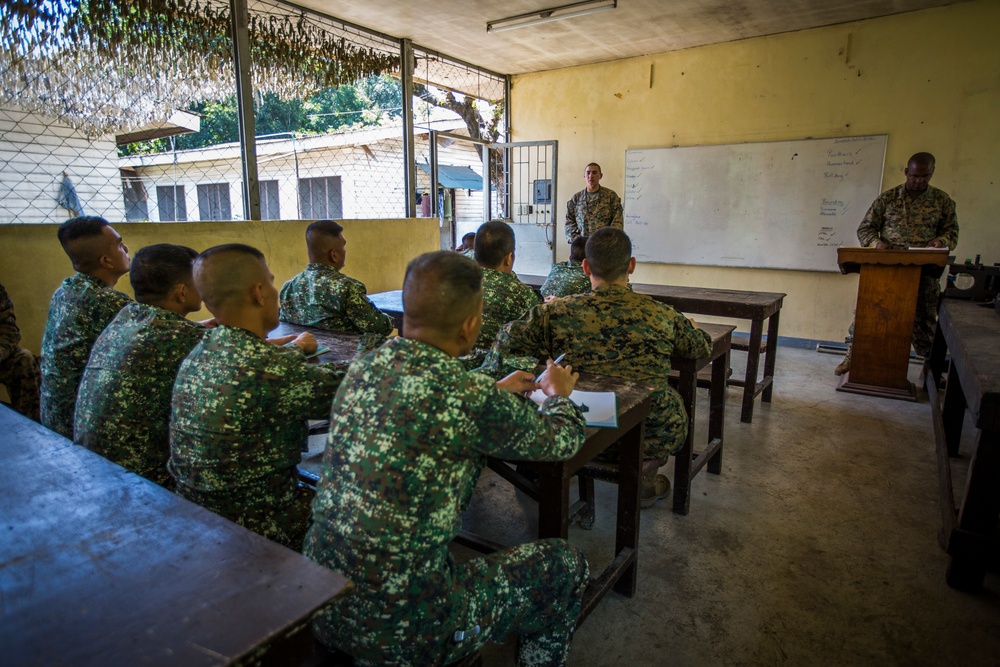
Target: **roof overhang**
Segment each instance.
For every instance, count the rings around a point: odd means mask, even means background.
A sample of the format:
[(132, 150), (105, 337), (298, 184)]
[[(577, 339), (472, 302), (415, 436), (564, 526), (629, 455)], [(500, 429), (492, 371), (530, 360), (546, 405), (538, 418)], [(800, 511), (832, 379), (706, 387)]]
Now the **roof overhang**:
[(155, 122), (122, 134), (116, 134), (116, 145), (123, 145), (143, 141), (148, 141), (187, 133), (198, 132), (200, 128), (200, 115), (186, 111), (176, 111), (167, 120)]

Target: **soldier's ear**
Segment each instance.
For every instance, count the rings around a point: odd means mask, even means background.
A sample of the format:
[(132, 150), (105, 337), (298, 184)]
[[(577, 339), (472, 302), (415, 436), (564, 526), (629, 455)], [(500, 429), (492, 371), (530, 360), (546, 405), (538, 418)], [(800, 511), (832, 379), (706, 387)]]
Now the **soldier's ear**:
[(628, 269), (627, 273), (630, 275), (634, 272), (636, 265), (636, 261), (635, 257), (631, 257), (629, 261)]
[(251, 285), (250, 291), (251, 303), (256, 306), (261, 307), (266, 303), (263, 294), (263, 284), (259, 282), (256, 282)]
[(589, 277), (592, 275), (590, 266), (589, 262), (586, 258), (582, 260), (582, 268), (585, 275)]

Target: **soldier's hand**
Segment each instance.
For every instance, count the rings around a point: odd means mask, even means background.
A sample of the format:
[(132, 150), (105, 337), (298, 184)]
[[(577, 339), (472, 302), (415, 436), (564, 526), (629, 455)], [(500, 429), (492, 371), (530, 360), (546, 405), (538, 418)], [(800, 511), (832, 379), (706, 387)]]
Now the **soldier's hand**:
[(688, 317), (688, 319), (690, 323), (693, 328), (698, 328), (698, 325), (696, 321), (692, 318)]
[(277, 346), (283, 346), (291, 343), (295, 340), (296, 336), (293, 334), (290, 335), (282, 336), (279, 337), (269, 338), (268, 337), (267, 342)]
[(539, 383), (543, 392), (548, 396), (557, 395), (567, 397), (572, 393), (580, 373), (573, 372), (571, 365), (560, 366), (555, 364), (552, 359), (548, 359), (546, 363), (546, 370), (540, 378)]
[(879, 240), (876, 244), (876, 249), (888, 249), (888, 245), (886, 242)]
[(315, 337), (310, 332), (305, 332), (295, 337), (292, 343), (300, 348), (305, 354), (310, 354), (316, 351), (318, 347)]
[(547, 303), (551, 302), (560, 297), (558, 297), (554, 295), (549, 295), (551, 296), (547, 296), (544, 298), (544, 302)]
[(518, 370), (496, 382), (498, 388), (517, 393), (529, 393), (539, 388), (539, 384), (535, 382), (532, 374), (525, 371)]
[(944, 248), (944, 243), (939, 239), (934, 239), (926, 246), (929, 248)]

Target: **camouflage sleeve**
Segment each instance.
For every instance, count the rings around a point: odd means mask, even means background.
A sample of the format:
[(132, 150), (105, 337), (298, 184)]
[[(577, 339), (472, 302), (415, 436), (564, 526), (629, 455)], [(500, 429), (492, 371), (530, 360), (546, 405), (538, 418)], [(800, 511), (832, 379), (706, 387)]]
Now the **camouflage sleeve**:
[(344, 367), (340, 365), (313, 364), (306, 361), (301, 351), (279, 348), (277, 352), (280, 356), (279, 372), (281, 376), (281, 388), (280, 397), (276, 408), (279, 414), (294, 419), (320, 418), (328, 416), (333, 397), (345, 375)]
[(874, 244), (881, 237), (885, 222), (884, 216), (885, 206), (881, 196), (873, 202), (857, 230), (857, 236), (861, 246), (867, 247)]
[(621, 199), (616, 193), (612, 192), (613, 197), (611, 203), (612, 219), (610, 225), (618, 229), (623, 229), (623, 207)]
[(674, 353), (684, 358), (693, 359), (698, 359), (706, 357), (711, 353), (711, 336), (704, 330), (695, 328), (689, 319), (679, 313), (674, 325), (675, 330)]
[(938, 232), (936, 239), (941, 240), (944, 245), (953, 251), (957, 245), (959, 232), (955, 202), (949, 197), (942, 207), (942, 212), (941, 219), (938, 226)]
[(357, 329), (363, 333), (377, 334), (384, 337), (390, 334), (394, 326), (391, 316), (381, 311), (367, 298), (364, 288), (360, 283), (352, 282), (348, 287), (346, 296), (345, 311), (347, 316)]
[(0, 361), (4, 361), (13, 355), (19, 347), (21, 338), (14, 314), (13, 304), (4, 287), (0, 284)]
[(539, 359), (554, 358), (545, 335), (546, 328), (545, 324), (544, 305), (535, 305), (521, 318), (502, 325), (491, 348), (482, 364), (477, 371), (499, 380), (513, 370), (522, 369), (523, 364), (516, 357), (531, 357)]
[(565, 233), (567, 241), (571, 243), (573, 239), (581, 234), (580, 224), (577, 220), (576, 215), (576, 202), (577, 198), (575, 194), (567, 203), (567, 211), (565, 221)]
[(510, 460), (558, 461), (573, 457), (585, 441), (585, 421), (579, 409), (568, 399), (557, 396), (546, 399), (541, 409), (531, 400), (497, 388), (490, 380), (472, 375), (475, 379), (469, 389), (480, 395), (473, 419), (481, 432), (490, 436), (475, 439), (475, 448), (482, 453)]

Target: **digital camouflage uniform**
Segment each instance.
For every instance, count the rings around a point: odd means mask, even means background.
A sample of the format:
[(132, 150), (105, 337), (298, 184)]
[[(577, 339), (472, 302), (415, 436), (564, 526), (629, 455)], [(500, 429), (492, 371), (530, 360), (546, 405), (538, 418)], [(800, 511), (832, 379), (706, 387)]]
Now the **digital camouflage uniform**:
[(78, 273), (64, 280), (52, 297), (41, 347), (41, 421), (43, 425), (69, 438), (73, 438), (74, 414), (78, 386), (88, 360), (91, 348), (99, 335), (124, 306), (131, 302), (130, 297), (113, 289), (97, 278), (83, 273)]
[[(348, 576), (355, 587), (324, 610), (313, 624), (317, 638), (356, 657), (356, 664), (441, 665), (477, 651), (487, 641), (502, 642), (509, 633), (521, 634), (520, 664), (557, 665), (565, 662), (589, 568), (584, 556), (562, 539), (540, 540), (458, 564), (446, 548), (461, 530), (460, 512), (471, 497), (487, 455), (516, 460), (563, 460), (575, 454), (584, 442), (585, 423), (578, 409), (564, 397), (549, 397), (540, 410), (532, 402), (496, 387), (486, 375), (465, 372), (461, 364), (439, 349), (415, 340), (396, 339), (354, 362), (335, 398), (321, 476), (313, 506), (313, 521), (303, 551), (310, 558)], [(468, 633), (465, 641), (455, 641), (456, 630)]]
[(181, 495), (272, 540), (298, 550), (308, 524), (310, 494), (298, 484), (297, 468), (307, 436), (307, 419), (328, 417), (330, 403), (344, 373), (340, 368), (309, 363), (297, 346), (278, 347), (241, 328), (221, 325), (207, 333), (181, 364), (174, 387), (170, 425), (171, 456), (168, 468)]
[[(881, 194), (872, 204), (857, 231), (859, 242), (864, 246), (873, 245), (879, 241), (886, 243), (890, 249), (905, 249), (911, 247), (925, 247), (932, 241), (938, 238), (948, 249), (956, 248), (959, 233), (955, 204), (948, 194), (939, 189), (928, 185), (924, 192), (914, 198), (906, 194), (905, 185), (900, 185)], [(922, 275), (920, 282), (913, 333), (913, 349), (924, 358), (929, 355), (936, 327), (936, 318), (940, 291), (940, 276)]]
[(476, 348), (489, 349), (501, 326), (524, 315), (529, 309), (539, 303), (540, 299), (533, 289), (519, 280), (515, 275), (483, 267), (483, 293), (484, 299), (482, 328), (476, 344)]
[(581, 262), (576, 262), (569, 260), (565, 262), (554, 264), (540, 290), (543, 297), (548, 297), (552, 296), (559, 297), (588, 292), (591, 288), (590, 278), (584, 274)]
[(647, 382), (655, 386), (651, 408), (645, 424), (644, 458), (664, 460), (682, 446), (687, 434), (688, 419), (679, 393), (668, 385), (671, 354), (697, 359), (710, 354), (710, 336), (704, 331), (694, 328), (689, 320), (671, 307), (617, 285), (601, 285), (590, 293), (570, 296), (535, 307), (526, 316), (503, 327), (484, 364), (484, 369), (501, 374), (506, 371), (503, 357), (527, 355), (542, 360), (565, 353), (565, 362), (575, 370)]
[(124, 467), (163, 486), (169, 486), (171, 479), (166, 467), (169, 456), (169, 428), (172, 389), (181, 363), (208, 329), (171, 311), (153, 305), (132, 303), (121, 310), (95, 342), (80, 384), (75, 415), (74, 441)]
[(280, 320), (294, 324), (319, 328), (333, 331), (364, 334), (359, 342), (359, 351), (367, 351), (381, 344), (394, 328), (392, 317), (382, 312), (367, 298), (365, 285), (358, 280), (347, 276), (332, 266), (311, 262), (304, 271), (285, 283), (280, 290)]
[(16, 411), (38, 422), (39, 410), (40, 373), (36, 359), (32, 353), (20, 346), (21, 337), (14, 313), (13, 304), (3, 285), (0, 285), (0, 384), (5, 386), (9, 395), (11, 407)]
[(565, 232), (568, 243), (572, 241), (575, 237), (581, 235), (588, 236), (598, 229), (607, 226), (623, 229), (623, 210), (621, 201), (616, 192), (601, 186), (596, 193), (589, 193), (585, 188), (574, 195), (567, 203), (567, 212), (565, 224)]
[(475, 255), (474, 248), (473, 248), (466, 250), (461, 253), (464, 256), (474, 261), (475, 261)]

